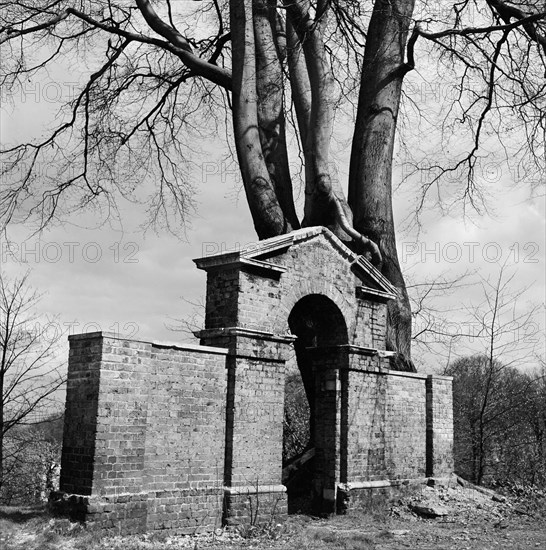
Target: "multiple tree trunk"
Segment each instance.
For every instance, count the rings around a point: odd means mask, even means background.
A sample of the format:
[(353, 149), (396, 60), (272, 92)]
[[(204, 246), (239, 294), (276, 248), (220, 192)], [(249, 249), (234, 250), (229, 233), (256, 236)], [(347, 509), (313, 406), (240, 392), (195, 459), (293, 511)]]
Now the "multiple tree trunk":
[[(3, 151), (10, 167), (29, 161), (25, 178), (0, 197), (0, 208), (9, 220), (31, 194), (26, 190), (41, 154), (50, 148), (59, 148), (59, 158), (64, 158), (61, 135), (72, 141), (75, 122), (82, 115), (81, 172), (64, 182), (52, 181), (52, 191), (39, 191), (40, 197), (30, 212), (42, 212), (44, 226), (53, 218), (59, 199), (67, 190), (80, 184), (90, 201), (107, 192), (88, 171), (96, 164), (109, 170), (111, 157), (116, 162), (118, 151), (142, 133), (147, 134), (159, 168), (160, 188), (169, 188), (183, 214), (185, 199), (182, 189), (168, 177), (177, 165), (165, 149), (178, 140), (179, 130), (175, 109), (184, 110), (184, 104), (176, 100), (181, 85), (196, 77), (231, 92), (234, 141), (247, 199), (257, 234), (261, 239), (283, 234), (303, 226), (325, 226), (356, 251), (367, 256), (399, 290), (399, 297), (389, 307), (388, 348), (400, 353), (398, 368), (413, 368), (409, 359), (411, 326), (409, 303), (396, 252), (391, 189), (393, 147), (403, 77), (412, 66), (403, 60), (415, 0), (375, 0), (363, 52), (353, 29), (364, 20), (359, 2), (335, 5), (325, 0), (229, 0), (230, 31), (224, 32), (223, 4), (213, 1), (219, 23), (216, 36), (199, 41), (183, 35), (177, 27), (171, 3), (136, 0), (133, 11), (110, 0), (106, 2), (108, 17), (101, 17), (100, 10), (67, 8), (62, 3), (49, 9), (20, 8), (19, 2), (12, 2), (0, 32), (0, 43), (23, 44), (27, 35), (32, 39), (61, 40), (59, 51), (65, 42), (92, 41), (94, 36), (108, 36), (105, 60), (70, 106), (73, 118), (35, 146), (22, 145)], [(348, 48), (363, 60), (357, 120), (355, 124), (348, 201), (341, 184), (333, 172), (330, 146), (336, 105), (335, 78), (339, 69), (331, 67), (333, 29), (345, 28)], [(305, 169), (305, 197), (303, 221), (298, 219), (294, 203), (287, 148), (286, 119), (293, 106)], [(123, 95), (137, 92), (144, 104), (148, 95), (139, 90), (149, 85), (152, 94), (165, 87), (155, 106), (126, 129), (112, 107)], [(130, 49), (142, 61), (159, 54), (149, 70), (138, 71), (128, 60)], [(231, 43), (231, 71), (220, 62), (227, 43)], [(20, 68), (16, 63), (10, 78), (18, 82)], [(36, 70), (56, 59), (55, 54)], [(159, 60), (167, 53), (168, 65)], [(344, 28), (338, 17), (347, 17)], [(165, 202), (158, 200), (160, 212)]]
[(320, 0), (314, 8), (307, 0), (285, 0), (286, 22), (278, 13), (275, 3), (270, 0), (231, 0), (231, 34), (233, 57), (233, 116), (236, 147), (248, 201), (258, 236), (265, 239), (300, 227), (294, 207), (286, 146), (284, 111), (285, 101), (284, 65), (286, 61), (305, 166), (305, 197), (303, 226), (326, 226), (355, 250), (367, 256), (399, 290), (399, 297), (389, 305), (387, 348), (398, 352), (392, 367), (407, 370), (414, 370), (410, 357), (411, 313), (405, 285), (397, 256), (392, 208), (392, 164), (395, 133), (403, 79), (410, 67), (404, 60), (408, 31), (415, 0), (377, 0), (370, 23), (364, 55), (357, 119), (355, 125), (349, 183), (349, 203), (345, 198), (340, 181), (331, 173), (330, 150), (334, 111), (333, 74), (325, 47), (325, 33), (329, 8), (328, 0)]
[[(188, 193), (176, 159), (181, 157), (186, 111), (191, 114), (210, 99), (210, 84), (231, 92), (234, 139), (244, 185), (258, 237), (265, 238), (285, 233), (302, 226), (324, 225), (355, 250), (367, 256), (398, 289), (398, 298), (389, 304), (387, 346), (398, 353), (393, 367), (414, 370), (410, 359), (411, 315), (404, 280), (397, 257), (392, 205), (392, 168), (394, 141), (404, 76), (413, 68), (413, 48), (419, 37), (438, 48), (439, 60), (460, 73), (456, 88), (461, 96), (450, 106), (451, 120), (441, 123), (446, 135), (462, 123), (471, 139), (469, 153), (439, 166), (440, 176), (432, 175), (432, 183), (462, 167), (467, 174), (463, 198), (473, 204), (476, 164), (481, 140), (489, 131), (489, 113), (494, 110), (507, 123), (494, 130), (500, 135), (521, 123), (533, 165), (543, 173), (544, 72), (546, 45), (546, 11), (536, 3), (523, 3), (520, 8), (503, 0), (484, 0), (475, 22), (474, 3), (452, 3), (445, 18), (432, 17), (436, 6), (427, 6), (422, 30), (417, 24), (408, 40), (415, 0), (372, 0), (372, 15), (368, 22), (365, 3), (300, 0), (240, 0), (212, 1), (204, 9), (214, 8), (219, 23), (215, 35), (199, 39), (187, 37), (176, 26), (182, 16), (171, 2), (136, 1), (132, 9), (114, 0), (94, 0), (77, 9), (59, 1), (43, 8), (6, 1), (0, 29), (0, 42), (10, 52), (2, 72), (2, 85), (18, 85), (54, 65), (71, 48), (79, 52), (89, 46), (101, 67), (91, 74), (68, 105), (69, 114), (46, 138), (0, 149), (4, 177), (11, 182), (0, 194), (0, 228), (4, 228), (22, 212), (23, 219), (38, 218), (41, 229), (57, 217), (60, 203), (74, 208), (73, 191), (82, 207), (110, 193), (134, 194), (134, 185), (121, 186), (111, 167), (135, 152), (153, 161), (158, 179), (157, 196), (149, 202), (152, 221), (162, 217), (169, 201), (182, 217), (187, 211)], [(346, 58), (332, 64), (354, 63), (342, 69), (361, 77), (351, 156), (348, 201), (332, 169), (330, 149), (340, 67), (330, 65), (335, 47), (345, 50)], [(305, 169), (305, 199), (303, 220), (296, 217), (287, 149), (286, 120), (294, 113)], [(38, 44), (51, 44), (51, 57), (26, 55)], [(52, 178), (40, 173), (40, 167), (52, 158), (59, 170)], [(229, 4), (231, 30), (225, 30), (224, 9)], [(194, 79), (198, 80), (186, 98), (181, 88)], [(138, 103), (136, 118), (125, 115)], [(102, 37), (103, 56), (95, 55)]]

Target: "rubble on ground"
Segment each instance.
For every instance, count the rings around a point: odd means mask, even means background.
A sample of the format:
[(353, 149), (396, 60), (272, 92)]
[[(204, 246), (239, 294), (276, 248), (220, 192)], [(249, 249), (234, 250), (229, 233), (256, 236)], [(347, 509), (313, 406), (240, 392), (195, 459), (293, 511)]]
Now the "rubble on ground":
[(399, 499), (392, 506), (390, 510), (391, 517), (412, 521), (418, 521), (435, 518), (436, 522), (458, 523), (462, 524), (488, 522), (501, 525), (503, 520), (514, 515), (533, 515), (528, 511), (522, 509), (516, 501), (489, 489), (473, 485), (453, 475), (446, 483), (433, 486), (426, 486), (417, 494)]

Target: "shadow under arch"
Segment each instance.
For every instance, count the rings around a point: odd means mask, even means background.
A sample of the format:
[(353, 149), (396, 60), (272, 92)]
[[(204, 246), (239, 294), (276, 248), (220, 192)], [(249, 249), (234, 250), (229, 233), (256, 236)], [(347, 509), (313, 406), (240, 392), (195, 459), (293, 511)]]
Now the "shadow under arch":
[(341, 440), (342, 395), (343, 367), (347, 360), (346, 349), (348, 342), (347, 324), (339, 307), (327, 296), (320, 294), (310, 294), (300, 299), (293, 307), (287, 320), (291, 333), (296, 336), (294, 347), (297, 364), (309, 409), (309, 442), (299, 454), (288, 461), (287, 475), (283, 481), (287, 485), (289, 512), (310, 511), (317, 513), (330, 513), (335, 511), (336, 489), (343, 466), (343, 446)]

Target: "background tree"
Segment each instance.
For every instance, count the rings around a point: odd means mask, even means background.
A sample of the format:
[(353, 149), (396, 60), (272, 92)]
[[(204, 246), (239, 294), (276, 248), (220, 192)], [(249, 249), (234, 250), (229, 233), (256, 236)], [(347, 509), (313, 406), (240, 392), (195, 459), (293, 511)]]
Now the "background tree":
[[(544, 409), (540, 394), (543, 377), (529, 372), (529, 367), (535, 364), (537, 347), (541, 341), (541, 332), (535, 318), (541, 306), (524, 304), (526, 289), (511, 290), (516, 273), (508, 274), (506, 264), (499, 266), (499, 275), (494, 279), (481, 278), (482, 300), (468, 311), (470, 317), (461, 323), (461, 332), (471, 333), (476, 348), (483, 350), (476, 354), (451, 361), (444, 372), (454, 377), (454, 398), (455, 460), (458, 471), (478, 484), (487, 479), (523, 478), (527, 481), (540, 477), (540, 468), (536, 468), (536, 456), (542, 452), (541, 425)], [(462, 339), (458, 337), (457, 344), (459, 355), (463, 349)], [(527, 366), (527, 372), (519, 370)]]
[(543, 456), (544, 448), (544, 418), (546, 403), (540, 394), (544, 381), (544, 374), (522, 372), (512, 367), (508, 367), (497, 361), (490, 363), (489, 358), (483, 355), (476, 355), (455, 360), (446, 371), (454, 377), (454, 455), (456, 472), (463, 477), (479, 484), (492, 482), (502, 484), (518, 482), (545, 486), (546, 481)]
[[(446, 175), (463, 169), (462, 186), (448, 192), (447, 201), (480, 208), (483, 199), (476, 176), (477, 162), (495, 148), (507, 158), (527, 159), (543, 174), (546, 46), (544, 9), (540, 2), (491, 0), (448, 1), (439, 15), (438, 4), (412, 0), (376, 0), (369, 6), (356, 1), (300, 0), (230, 0), (228, 4), (215, 0), (202, 2), (197, 16), (207, 14), (207, 24), (199, 25), (181, 2), (140, 0), (52, 0), (40, 6), (12, 0), (4, 3), (0, 23), (3, 60), (2, 85), (11, 90), (65, 59), (91, 67), (54, 130), (45, 137), (3, 148), (3, 173), (10, 183), (0, 193), (0, 212), (5, 225), (15, 219), (36, 219), (40, 229), (63, 213), (96, 204), (106, 204), (110, 213), (116, 192), (127, 198), (138, 197), (140, 180), (152, 172), (157, 181), (155, 195), (147, 201), (152, 221), (165, 221), (174, 230), (192, 205), (183, 161), (191, 155), (192, 137), (208, 126), (216, 136), (217, 113), (232, 113), (230, 128), (252, 217), (259, 238), (267, 238), (303, 226), (324, 225), (358, 252), (366, 255), (398, 289), (398, 299), (389, 303), (387, 347), (398, 352), (394, 367), (415, 370), (410, 360), (411, 316), (409, 301), (397, 255), (392, 205), (392, 174), (395, 139), (400, 113), (408, 112), (407, 132), (401, 136), (407, 154), (413, 147), (416, 166), (423, 159), (417, 144), (410, 148), (406, 139), (423, 131), (421, 107), (410, 98), (404, 103), (403, 82), (415, 67), (435, 71), (452, 82), (458, 93), (442, 116), (440, 151), (455, 151), (447, 160), (438, 153), (416, 203), (419, 210), (430, 188), (439, 186)], [(355, 119), (348, 183), (348, 201), (332, 166), (331, 139), (337, 116), (342, 126)], [(301, 222), (296, 214), (287, 143), (299, 141), (304, 168), (305, 198)], [(45, 162), (57, 169), (44, 177), (37, 168)], [(515, 129), (524, 142), (512, 143)], [(174, 210), (174, 220), (165, 215)]]
[(463, 292), (467, 293), (475, 286), (476, 282), (472, 273), (466, 272), (459, 275), (445, 272), (436, 277), (420, 279), (416, 281), (409, 277), (407, 286), (410, 300), (413, 321), (412, 334), (412, 343), (413, 353), (417, 353), (423, 362), (424, 355), (430, 355), (434, 362), (431, 368), (436, 369), (443, 363), (444, 367), (448, 365), (452, 356), (462, 339), (470, 337), (474, 338), (478, 335), (464, 323), (465, 305), (462, 301), (456, 306), (456, 297)]
[(9, 505), (21, 504), (26, 505), (47, 501), (49, 495), (52, 490), (58, 490), (61, 458), (63, 426), (63, 415), (54, 414), (37, 423), (17, 425), (4, 437), (4, 468), (3, 481), (0, 493), (0, 502)]
[(285, 399), (283, 429), (283, 462), (287, 463), (294, 458), (299, 456), (305, 451), (309, 449), (309, 444), (311, 440), (309, 416), (310, 418), (310, 409), (300, 373), (293, 371), (287, 375), (285, 383)]
[[(61, 372), (61, 364), (56, 353), (60, 334), (50, 330), (53, 325), (43, 319), (35, 312), (40, 300), (40, 295), (28, 286), (28, 273), (22, 277), (9, 282), (5, 277), (0, 277), (0, 492), (6, 480), (23, 459), (29, 437), (20, 438), (30, 432), (21, 431), (23, 427), (32, 425), (44, 420), (58, 407), (55, 394), (64, 382), (64, 377)], [(6, 459), (11, 466), (6, 470)], [(8, 442), (9, 434), (14, 435)]]

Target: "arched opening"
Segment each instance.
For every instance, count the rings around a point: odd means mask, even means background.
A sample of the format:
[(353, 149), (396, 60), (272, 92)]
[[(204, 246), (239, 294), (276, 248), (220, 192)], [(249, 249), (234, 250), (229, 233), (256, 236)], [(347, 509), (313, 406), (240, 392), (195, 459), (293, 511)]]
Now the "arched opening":
[(294, 306), (288, 318), (289, 329), (296, 337), (293, 361), (288, 361), (284, 417), (283, 444), (283, 482), (287, 487), (289, 513), (328, 511), (335, 505), (335, 487), (339, 477), (339, 453), (340, 359), (339, 346), (348, 343), (347, 327), (341, 311), (333, 301), (323, 295), (313, 294), (300, 299)]

